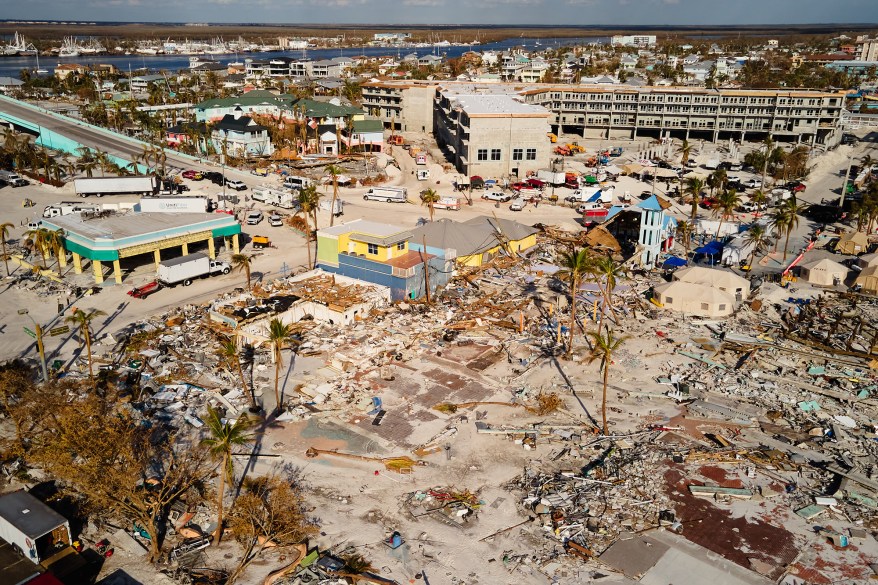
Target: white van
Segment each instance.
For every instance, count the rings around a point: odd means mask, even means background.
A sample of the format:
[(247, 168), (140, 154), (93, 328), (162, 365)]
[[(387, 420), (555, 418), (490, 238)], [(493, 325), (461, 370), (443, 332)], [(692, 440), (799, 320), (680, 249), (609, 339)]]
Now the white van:
[(370, 200), (390, 202), (398, 202), (403, 203), (407, 202), (407, 189), (403, 188), (381, 187), (375, 187), (368, 190), (364, 196), (364, 200)]

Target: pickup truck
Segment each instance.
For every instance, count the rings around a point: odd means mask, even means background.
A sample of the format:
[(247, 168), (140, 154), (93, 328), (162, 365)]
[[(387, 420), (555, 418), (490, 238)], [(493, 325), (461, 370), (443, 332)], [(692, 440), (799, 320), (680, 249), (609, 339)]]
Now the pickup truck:
[(502, 202), (510, 201), (512, 199), (512, 195), (501, 192), (493, 191), (495, 192), (487, 192), (482, 195), (482, 199), (491, 201)]

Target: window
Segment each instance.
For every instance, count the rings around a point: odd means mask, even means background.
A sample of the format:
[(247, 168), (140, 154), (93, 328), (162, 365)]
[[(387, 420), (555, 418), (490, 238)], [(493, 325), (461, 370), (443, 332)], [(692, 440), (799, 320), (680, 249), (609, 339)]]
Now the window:
[(369, 243), (368, 246), (368, 253), (372, 255), (377, 255), (378, 253), (378, 246), (377, 244)]
[[(671, 297), (665, 296), (664, 298), (664, 302), (667, 304), (672, 304), (673, 302), (673, 298)], [(662, 302), (661, 299), (662, 298), (658, 298), (659, 302)]]
[(724, 304), (719, 304), (718, 309), (718, 310), (723, 311), (726, 309), (726, 305)]
[(709, 310), (709, 304), (707, 303), (701, 303), (701, 310)]
[(519, 148), (514, 148), (513, 151), (513, 159), (514, 161), (518, 161), (523, 160), (523, 149)]
[(526, 150), (526, 160), (536, 160), (536, 148), (529, 148), (527, 149)]
[(501, 160), (501, 149), (491, 149), (491, 160), (493, 161), (497, 161)]
[(397, 243), (397, 250), (401, 250), (400, 251), (405, 249), (405, 243), (404, 241), (402, 242)]
[(480, 161), (484, 161), (488, 160), (488, 150), (486, 149), (478, 149), (477, 152), (477, 160)]

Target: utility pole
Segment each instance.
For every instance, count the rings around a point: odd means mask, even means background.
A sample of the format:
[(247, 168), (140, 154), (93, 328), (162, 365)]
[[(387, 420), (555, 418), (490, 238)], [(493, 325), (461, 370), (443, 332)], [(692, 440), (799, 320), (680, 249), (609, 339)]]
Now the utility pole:
[(427, 305), (431, 304), (429, 278), (428, 274), (429, 270), (429, 266), (427, 257), (426, 242), (426, 238), (424, 234), (422, 241), (423, 247), (421, 254), (423, 265)]

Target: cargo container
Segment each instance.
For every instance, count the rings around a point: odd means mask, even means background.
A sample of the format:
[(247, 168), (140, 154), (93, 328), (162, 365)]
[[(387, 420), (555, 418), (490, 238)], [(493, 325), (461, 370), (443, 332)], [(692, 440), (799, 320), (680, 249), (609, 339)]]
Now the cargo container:
[(159, 192), (159, 184), (155, 176), (136, 176), (132, 177), (118, 177), (84, 178), (74, 180), (75, 193), (82, 197), (93, 195), (100, 197), (104, 195), (123, 194), (153, 195)]

